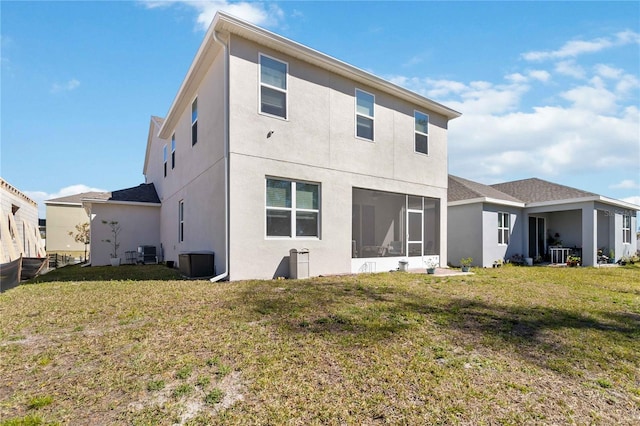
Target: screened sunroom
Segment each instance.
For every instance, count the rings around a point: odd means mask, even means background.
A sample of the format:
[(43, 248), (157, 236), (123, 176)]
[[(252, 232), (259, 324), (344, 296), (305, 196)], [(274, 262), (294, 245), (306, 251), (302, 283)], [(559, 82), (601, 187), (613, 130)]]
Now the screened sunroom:
[(440, 200), (432, 198), (364, 189), (354, 188), (352, 196), (352, 272), (372, 272), (396, 269), (400, 260), (408, 261), (410, 267), (423, 267), (426, 261), (439, 261), (440, 237)]

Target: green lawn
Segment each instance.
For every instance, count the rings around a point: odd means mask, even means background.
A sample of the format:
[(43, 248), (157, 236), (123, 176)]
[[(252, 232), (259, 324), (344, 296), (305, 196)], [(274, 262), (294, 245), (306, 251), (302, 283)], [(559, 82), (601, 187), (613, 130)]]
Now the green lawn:
[(440, 278), (424, 274), (386, 273), (292, 281), (282, 280), (217, 283), (173, 279), (173, 272), (164, 266), (130, 267), (130, 278), (108, 281), (91, 280), (94, 273), (104, 280), (112, 273), (125, 274), (125, 268), (68, 268), (43, 276), (56, 281), (21, 286), (0, 295), (0, 424), (257, 424), (354, 424), (640, 424), (640, 268), (636, 265), (617, 268), (506, 267), (495, 269), (474, 269), (475, 275)]

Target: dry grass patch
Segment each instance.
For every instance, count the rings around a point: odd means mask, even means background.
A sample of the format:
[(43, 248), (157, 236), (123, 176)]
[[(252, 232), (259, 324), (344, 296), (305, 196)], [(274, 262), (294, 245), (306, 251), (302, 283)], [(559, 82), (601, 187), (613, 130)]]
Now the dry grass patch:
[(256, 281), (214, 284), (204, 281), (67, 281), (19, 287), (0, 296), (0, 419), (26, 419), (34, 416), (46, 423), (97, 424), (451, 424), (637, 424), (640, 420), (640, 269), (636, 267), (614, 268), (505, 268), (475, 271), (473, 276), (442, 278), (424, 275), (395, 273), (321, 278), (297, 281)]

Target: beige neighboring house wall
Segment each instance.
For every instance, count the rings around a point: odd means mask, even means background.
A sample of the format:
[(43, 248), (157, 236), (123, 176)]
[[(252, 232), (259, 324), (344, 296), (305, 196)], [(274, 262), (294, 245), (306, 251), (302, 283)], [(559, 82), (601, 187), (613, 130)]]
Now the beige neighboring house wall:
[[(432, 214), (437, 225), (428, 238), (441, 265), (447, 264), (447, 127), (449, 121), (459, 116), (458, 112), (310, 48), (218, 11), (165, 119), (152, 116), (143, 171), (147, 183), (154, 184), (161, 202), (159, 230), (166, 260), (178, 261), (181, 253), (197, 251), (214, 251), (216, 273), (222, 279), (270, 278), (289, 275), (289, 253), (291, 249), (308, 249), (310, 253), (309, 275), (392, 270), (404, 259), (413, 267), (424, 267), (424, 256), (400, 255), (370, 258), (353, 256), (371, 249), (365, 239), (354, 241), (354, 217), (371, 206), (356, 203), (356, 190), (370, 191), (372, 200), (379, 196), (416, 197), (435, 201), (439, 206)], [(266, 182), (271, 179), (319, 185), (318, 235), (311, 237), (273, 237), (267, 231)], [(286, 118), (281, 118), (261, 112), (260, 58), (271, 58), (286, 66)], [(406, 239), (409, 217), (405, 208), (381, 226), (370, 226), (375, 246), (380, 252), (391, 253), (390, 246), (398, 239)], [(368, 140), (356, 136), (356, 89), (374, 96), (374, 139)], [(415, 152), (415, 111), (428, 115), (428, 155)], [(197, 98), (197, 143), (192, 143), (192, 109)], [(378, 217), (385, 215), (384, 206), (378, 206)], [(374, 221), (372, 213), (367, 220)]]
[(85, 247), (83, 243), (76, 242), (73, 235), (69, 235), (69, 231), (76, 235), (76, 225), (90, 222), (89, 217), (82, 205), (82, 198), (101, 193), (95, 192), (87, 192), (69, 196), (52, 199), (45, 201), (46, 209), (46, 248), (48, 253), (66, 254), (79, 258), (83, 257), (85, 252)]
[(45, 257), (44, 244), (40, 235), (38, 224), (38, 210), (37, 203), (0, 177), (0, 203), (1, 207), (0, 226), (0, 263), (6, 263), (21, 257)]

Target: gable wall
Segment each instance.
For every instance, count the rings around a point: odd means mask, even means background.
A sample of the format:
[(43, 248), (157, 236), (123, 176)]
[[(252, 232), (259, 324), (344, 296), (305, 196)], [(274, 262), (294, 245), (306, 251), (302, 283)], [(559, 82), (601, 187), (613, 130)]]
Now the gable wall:
[[(397, 99), (378, 90), (352, 81), (296, 59), (260, 46), (234, 36), (231, 41), (231, 153), (278, 160), (355, 173), (371, 175), (446, 188), (447, 184), (447, 172), (446, 119), (438, 114)], [(259, 52), (289, 64), (288, 91), (288, 121), (259, 114)], [(374, 142), (355, 138), (355, 92), (356, 88), (375, 94), (375, 117)], [(414, 108), (427, 113), (430, 119), (429, 136), (430, 156), (414, 153)], [(269, 131), (275, 131), (269, 139), (266, 135)]]

